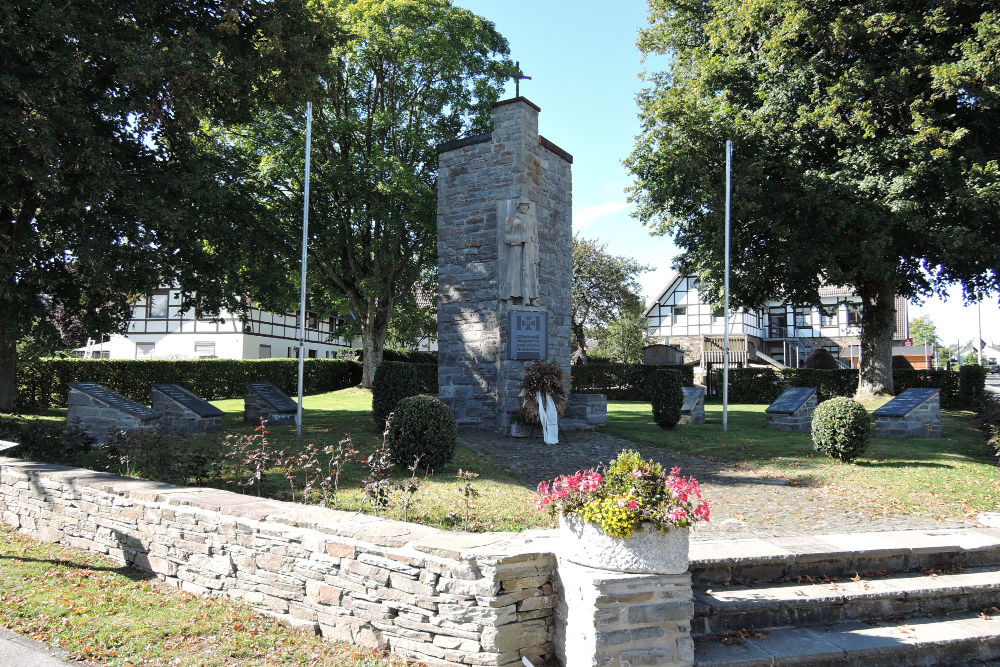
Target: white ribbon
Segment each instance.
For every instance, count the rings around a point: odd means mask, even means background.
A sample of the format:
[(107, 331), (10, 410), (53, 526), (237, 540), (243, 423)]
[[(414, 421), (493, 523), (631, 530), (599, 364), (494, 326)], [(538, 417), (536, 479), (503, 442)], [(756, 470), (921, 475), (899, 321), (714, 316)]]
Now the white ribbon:
[(539, 419), (542, 427), (544, 443), (548, 444), (558, 444), (558, 417), (555, 404), (551, 396), (539, 392), (536, 396), (539, 413)]

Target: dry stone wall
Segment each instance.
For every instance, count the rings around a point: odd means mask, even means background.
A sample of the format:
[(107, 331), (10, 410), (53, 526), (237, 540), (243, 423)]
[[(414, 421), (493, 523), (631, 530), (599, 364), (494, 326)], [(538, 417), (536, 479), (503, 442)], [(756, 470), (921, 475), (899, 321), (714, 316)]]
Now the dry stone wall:
[(395, 653), (436, 666), (515, 666), (525, 657), (539, 665), (554, 656), (553, 641), (557, 596), (551, 532), (474, 534), (455, 533), (348, 512), (285, 503), (211, 489), (186, 488), (83, 470), (0, 457), (0, 516), (4, 522), (41, 539), (97, 552), (154, 574), (174, 586), (193, 593), (210, 593), (244, 601), (293, 625), (368, 647), (387, 647)]

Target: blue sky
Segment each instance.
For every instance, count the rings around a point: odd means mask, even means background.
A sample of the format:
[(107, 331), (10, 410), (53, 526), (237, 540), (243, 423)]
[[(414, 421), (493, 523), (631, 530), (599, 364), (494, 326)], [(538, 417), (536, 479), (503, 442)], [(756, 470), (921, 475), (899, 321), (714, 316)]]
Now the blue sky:
[[(642, 87), (640, 75), (645, 66), (652, 71), (663, 67), (663, 59), (642, 64), (635, 43), (638, 30), (646, 25), (646, 4), (644, 0), (618, 0), (612, 4), (581, 0), (572, 3), (549, 0), (458, 0), (454, 3), (491, 20), (510, 43), (511, 56), (533, 80), (521, 82), (521, 94), (540, 106), (539, 133), (573, 155), (573, 229), (584, 237), (606, 243), (610, 253), (629, 256), (654, 268), (640, 278), (647, 300), (656, 297), (674, 273), (669, 267), (678, 250), (667, 237), (654, 237), (631, 216), (624, 189), (631, 181), (621, 162), (630, 152), (639, 127), (635, 97)], [(962, 306), (959, 288), (955, 288), (947, 301), (930, 300), (923, 306), (910, 305), (910, 319), (926, 313), (936, 323), (943, 342), (967, 341), (977, 335), (977, 306)], [(1000, 342), (1000, 309), (995, 296), (981, 305), (983, 338)], [(507, 97), (514, 96), (514, 83), (508, 83)]]

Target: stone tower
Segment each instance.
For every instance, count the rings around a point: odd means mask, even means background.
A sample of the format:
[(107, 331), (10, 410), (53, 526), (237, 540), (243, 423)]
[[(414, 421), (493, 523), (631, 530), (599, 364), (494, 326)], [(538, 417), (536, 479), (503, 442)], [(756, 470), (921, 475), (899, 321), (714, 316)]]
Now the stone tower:
[(439, 269), (438, 337), (440, 398), (452, 409), (459, 424), (501, 429), (508, 424), (507, 411), (518, 409), (517, 396), (524, 367), (534, 358), (556, 361), (569, 377), (572, 275), (571, 156), (537, 133), (539, 108), (522, 96), (495, 104), (493, 132), (439, 145), (438, 210), (437, 221)]

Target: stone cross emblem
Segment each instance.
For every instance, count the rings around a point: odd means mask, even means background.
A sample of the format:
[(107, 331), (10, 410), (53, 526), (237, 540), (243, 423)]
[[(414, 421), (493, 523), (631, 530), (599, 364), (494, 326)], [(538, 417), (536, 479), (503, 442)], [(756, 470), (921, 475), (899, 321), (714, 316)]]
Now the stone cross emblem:
[(521, 70), (519, 60), (515, 64), (516, 72), (509, 78), (513, 78), (515, 81), (515, 97), (520, 97), (519, 86), (520, 80), (524, 79), (527, 80), (531, 80), (532, 77), (524, 75), (523, 71)]

